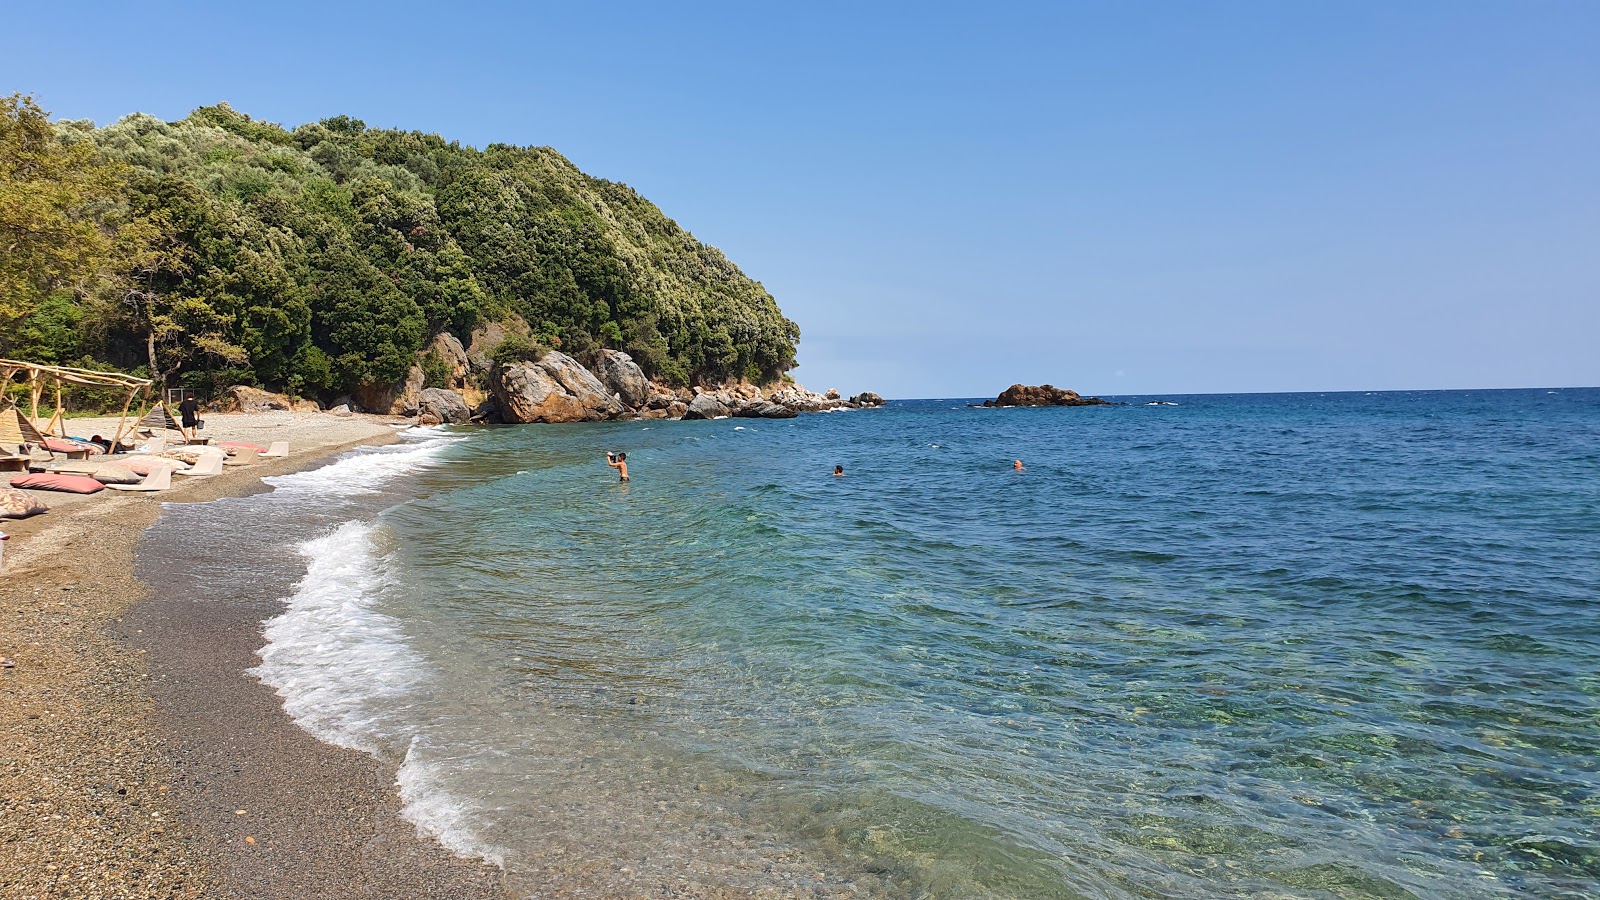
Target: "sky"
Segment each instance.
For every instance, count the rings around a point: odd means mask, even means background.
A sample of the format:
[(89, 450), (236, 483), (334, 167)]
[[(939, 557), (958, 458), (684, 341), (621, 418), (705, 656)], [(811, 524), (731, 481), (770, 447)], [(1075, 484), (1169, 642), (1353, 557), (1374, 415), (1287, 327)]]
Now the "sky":
[(1600, 4), (1591, 0), (1250, 2), (854, 3), (572, 3), (196, 4), (15, 4), (7, 13), (0, 91), (30, 93), (57, 118), (109, 123), (136, 110), (172, 120), (217, 101), (287, 127), (345, 113), (375, 126), (432, 131), (480, 148), (490, 142), (552, 146), (593, 175), (629, 184), (764, 285), (802, 332), (796, 377), (809, 387), (901, 397), (991, 397), (1012, 383), (1049, 383), (1099, 395), (1600, 385)]

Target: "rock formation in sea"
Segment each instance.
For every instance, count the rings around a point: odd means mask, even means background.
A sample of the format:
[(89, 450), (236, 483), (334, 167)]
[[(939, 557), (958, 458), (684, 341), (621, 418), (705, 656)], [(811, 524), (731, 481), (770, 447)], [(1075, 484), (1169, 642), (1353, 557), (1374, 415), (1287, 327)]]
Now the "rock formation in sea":
[(1114, 405), (1109, 401), (1096, 397), (1083, 397), (1073, 390), (1061, 389), (1048, 384), (1033, 386), (1015, 384), (1001, 392), (996, 400), (985, 401), (981, 406), (992, 407), (1025, 406), (1030, 407), (1055, 406), (1081, 406)]
[(473, 420), (514, 423), (596, 421), (623, 418), (663, 419), (790, 418), (801, 413), (884, 405), (883, 399), (870, 391), (844, 401), (836, 390), (820, 395), (790, 381), (764, 387), (743, 382), (693, 388), (670, 388), (649, 380), (627, 352), (603, 350), (593, 373), (571, 357), (556, 351), (544, 352), (537, 360), (496, 364), (489, 371), (490, 402), (473, 413)]

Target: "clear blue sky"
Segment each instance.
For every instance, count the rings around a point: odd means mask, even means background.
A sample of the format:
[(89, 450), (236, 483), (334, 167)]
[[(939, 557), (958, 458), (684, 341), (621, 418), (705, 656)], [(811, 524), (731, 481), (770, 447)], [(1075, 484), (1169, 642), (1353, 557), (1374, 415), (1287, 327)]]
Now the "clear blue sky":
[(337, 114), (462, 140), (555, 146), (589, 173), (630, 184), (765, 285), (803, 329), (798, 378), (812, 388), (875, 389), (889, 397), (991, 396), (1012, 382), (1049, 382), (1091, 394), (1600, 385), (1600, 1), (1410, 2), (1115, 2), (1026, 4), (699, 3), (309, 4), (16, 4), (7, 12), (0, 90), (33, 93), (55, 116), (109, 122), (135, 110), (173, 119), (215, 101), (288, 126)]

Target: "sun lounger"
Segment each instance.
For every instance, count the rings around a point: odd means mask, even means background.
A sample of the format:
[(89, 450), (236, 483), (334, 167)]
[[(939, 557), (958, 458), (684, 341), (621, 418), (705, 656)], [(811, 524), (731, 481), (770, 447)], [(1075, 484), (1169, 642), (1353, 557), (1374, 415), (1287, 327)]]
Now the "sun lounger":
[(225, 455), (218, 453), (207, 453), (201, 455), (196, 464), (191, 469), (176, 472), (180, 475), (192, 477), (207, 477), (222, 474)]
[(261, 458), (276, 458), (287, 457), (289, 454), (289, 441), (276, 441), (271, 443), (268, 449), (264, 452), (260, 454)]
[(167, 489), (171, 487), (172, 469), (166, 467), (162, 467), (152, 471), (141, 483), (132, 485), (112, 484), (104, 486), (109, 489), (114, 490), (136, 492), (153, 492)]
[(237, 450), (234, 456), (225, 460), (225, 465), (232, 466), (242, 466), (256, 464), (259, 460), (260, 452), (254, 448), (246, 448)]

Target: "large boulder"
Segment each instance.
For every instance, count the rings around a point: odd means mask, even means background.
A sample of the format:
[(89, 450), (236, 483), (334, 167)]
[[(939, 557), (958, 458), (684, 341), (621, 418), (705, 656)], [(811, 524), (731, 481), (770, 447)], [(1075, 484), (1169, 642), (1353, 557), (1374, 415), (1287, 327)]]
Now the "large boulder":
[(558, 352), (548, 352), (536, 362), (524, 362), (497, 366), (491, 374), (490, 388), (503, 420), (512, 423), (593, 421), (618, 418), (627, 411), (594, 375), (571, 358)]
[(869, 391), (861, 393), (850, 398), (849, 404), (859, 407), (874, 407), (885, 405), (885, 400), (874, 392)]
[(536, 363), (558, 381), (567, 392), (576, 398), (587, 408), (597, 413), (596, 418), (614, 418), (628, 412), (596, 376), (570, 356), (556, 351), (543, 354)]
[(702, 393), (696, 395), (688, 405), (682, 416), (684, 420), (693, 420), (712, 419), (729, 416), (729, 410), (726, 405), (710, 394)]
[(255, 413), (276, 410), (289, 410), (293, 408), (293, 404), (287, 396), (243, 385), (236, 385), (230, 389), (234, 404), (240, 412)]
[(650, 384), (642, 370), (626, 352), (607, 349), (602, 352), (598, 375), (603, 384), (617, 396), (623, 404), (631, 409), (638, 410), (647, 404), (651, 396)]
[(427, 388), (420, 392), (419, 406), (421, 417), (433, 416), (441, 423), (466, 424), (471, 421), (471, 412), (463, 398), (453, 391), (439, 388)]
[(459, 339), (447, 332), (440, 332), (434, 339), (427, 351), (443, 361), (451, 370), (449, 387), (456, 388), (464, 385), (470, 368), (469, 358)]
[(984, 406), (994, 407), (1017, 406), (1037, 407), (1044, 406), (1074, 406), (1111, 405), (1110, 402), (1096, 397), (1083, 397), (1075, 391), (1057, 388), (1048, 384), (1033, 386), (1015, 384), (1005, 390), (994, 401), (985, 401)]
[(668, 418), (675, 419), (681, 419), (686, 417), (688, 405), (680, 400), (674, 399), (668, 405), (666, 410)]
[(353, 393), (355, 401), (366, 412), (384, 415), (396, 415), (413, 416), (418, 414), (421, 391), (426, 380), (421, 367), (414, 365), (409, 369), (405, 379), (395, 384), (362, 384)]
[(557, 380), (535, 363), (524, 362), (499, 366), (492, 371), (490, 388), (503, 419), (510, 423), (555, 423), (583, 421), (589, 418), (589, 410), (563, 388)]

